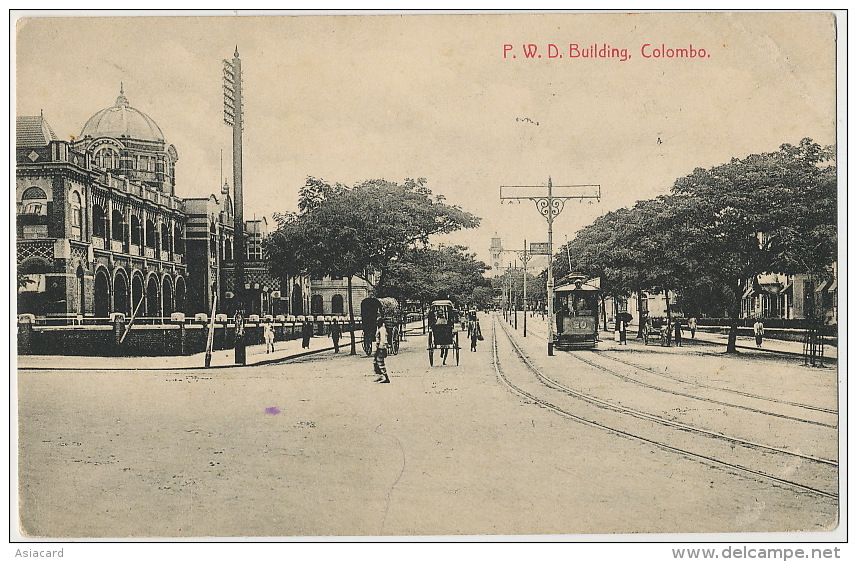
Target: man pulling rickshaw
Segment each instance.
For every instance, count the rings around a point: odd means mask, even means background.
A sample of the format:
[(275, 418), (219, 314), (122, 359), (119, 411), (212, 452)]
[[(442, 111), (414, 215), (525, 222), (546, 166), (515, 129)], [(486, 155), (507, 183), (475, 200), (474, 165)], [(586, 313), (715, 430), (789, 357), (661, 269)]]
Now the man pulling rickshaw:
[(454, 351), (457, 366), (460, 359), (460, 349), (456, 325), (459, 315), (451, 300), (436, 300), (431, 303), (428, 315), (429, 332), (428, 341), (429, 363), (433, 365), (435, 349), (439, 349), (441, 359), (445, 365), (450, 350)]

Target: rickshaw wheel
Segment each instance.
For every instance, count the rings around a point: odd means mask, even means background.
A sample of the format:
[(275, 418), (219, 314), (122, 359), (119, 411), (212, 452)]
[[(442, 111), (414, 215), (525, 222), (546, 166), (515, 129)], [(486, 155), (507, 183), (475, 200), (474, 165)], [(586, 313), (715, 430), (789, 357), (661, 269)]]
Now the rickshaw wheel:
[(433, 350), (431, 347), (428, 351), (429, 359), (430, 366), (433, 366)]

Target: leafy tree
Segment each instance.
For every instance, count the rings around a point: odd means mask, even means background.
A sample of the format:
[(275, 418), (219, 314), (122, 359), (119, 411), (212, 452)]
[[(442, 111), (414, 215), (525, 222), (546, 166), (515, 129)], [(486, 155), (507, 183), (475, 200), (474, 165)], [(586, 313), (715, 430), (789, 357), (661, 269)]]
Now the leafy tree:
[[(380, 274), (376, 289), (386, 287), (390, 266), (411, 249), (428, 244), (430, 236), (478, 226), (480, 219), (456, 206), (445, 203), (442, 196), (433, 197), (424, 179), (407, 179), (401, 185), (381, 179), (365, 181), (350, 188), (341, 184), (332, 184), (310, 176), (299, 194), (298, 212), (273, 215), (279, 227), (266, 241), (266, 253), (272, 273), (282, 276), (306, 272), (316, 276), (332, 275), (347, 277), (349, 313), (353, 323), (352, 296), (353, 277), (358, 277), (373, 285), (374, 273)], [(352, 354), (357, 352), (352, 332)]]
[(555, 260), (555, 274), (560, 277), (572, 271), (601, 277), (603, 291), (617, 296), (644, 290), (680, 290), (686, 307), (696, 311), (718, 309), (724, 302), (732, 319), (727, 351), (734, 352), (744, 282), (766, 272), (790, 273), (823, 273), (836, 256), (836, 170), (831, 163), (833, 151), (804, 138), (798, 146), (783, 144), (778, 152), (753, 155), (705, 170), (700, 168), (674, 183), (672, 194), (638, 202), (632, 207), (605, 214), (579, 232)]
[(726, 352), (734, 353), (744, 283), (767, 271), (788, 274), (825, 272), (836, 257), (836, 225), (837, 217), (835, 165), (831, 162), (833, 154), (832, 148), (824, 148), (808, 139), (803, 139), (798, 146), (783, 144), (777, 152), (751, 155), (743, 159), (734, 158), (728, 163), (706, 169), (699, 168), (674, 183), (673, 192), (682, 197), (690, 217), (696, 221), (687, 237), (688, 250), (704, 265), (710, 278), (718, 280), (731, 290), (730, 309), (731, 324)]
[(487, 309), (491, 307), (493, 303), (494, 291), (492, 287), (488, 285), (481, 285), (474, 287), (471, 297), (471, 301), (474, 307), (481, 309)]
[(437, 249), (429, 247), (422, 247), (409, 249), (398, 259), (390, 263), (384, 286), (379, 285), (376, 289), (384, 294), (404, 300), (417, 300), (424, 304), (438, 297), (450, 298), (455, 302), (463, 306), (471, 303), (474, 289), (487, 283), (483, 276), (488, 266), (484, 263), (475, 259), (475, 254), (465, 252), (465, 246), (443, 246)]
[[(669, 304), (669, 291), (686, 284), (697, 268), (695, 262), (683, 249), (682, 233), (685, 227), (678, 199), (674, 196), (662, 196), (655, 199), (639, 201), (631, 208), (624, 208), (605, 214), (580, 231), (558, 256), (556, 274), (560, 277), (572, 272), (600, 278), (603, 294), (617, 298), (648, 290), (664, 291)], [(671, 311), (668, 305), (667, 314), (671, 319)]]

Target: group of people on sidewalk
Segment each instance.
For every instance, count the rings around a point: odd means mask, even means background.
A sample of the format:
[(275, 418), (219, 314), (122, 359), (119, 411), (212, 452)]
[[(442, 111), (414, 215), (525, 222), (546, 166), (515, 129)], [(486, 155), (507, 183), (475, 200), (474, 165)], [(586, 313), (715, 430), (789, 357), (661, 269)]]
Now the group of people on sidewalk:
[[(266, 353), (275, 353), (275, 335), (273, 325), (266, 322), (263, 326), (263, 337), (266, 348)], [(335, 354), (339, 352), (339, 343), (342, 333), (342, 328), (337, 320), (333, 320), (330, 326), (328, 335), (332, 340)], [(314, 334), (314, 328), (311, 321), (304, 321), (301, 326), (302, 345), (302, 349), (309, 349), (311, 339)]]
[[(664, 322), (658, 329), (651, 318), (646, 318), (643, 325), (643, 329), (646, 334), (650, 334), (653, 332), (660, 334), (660, 341), (663, 346), (670, 346), (674, 341), (676, 346), (682, 346), (684, 331), (683, 323), (681, 318), (674, 318), (670, 321)], [(626, 328), (624, 321), (618, 321), (617, 322), (617, 331), (618, 335), (617, 340), (621, 344), (627, 345), (625, 332)], [(691, 338), (695, 338), (697, 327), (697, 320), (694, 316), (687, 320), (687, 328), (690, 332)], [(620, 322), (622, 326), (620, 331)]]

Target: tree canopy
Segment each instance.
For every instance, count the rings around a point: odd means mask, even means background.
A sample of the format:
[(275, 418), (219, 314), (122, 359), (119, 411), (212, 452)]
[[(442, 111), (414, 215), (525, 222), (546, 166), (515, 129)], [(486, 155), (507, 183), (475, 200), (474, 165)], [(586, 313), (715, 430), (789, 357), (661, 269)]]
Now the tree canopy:
[(280, 275), (304, 272), (317, 275), (357, 276), (371, 282), (370, 272), (380, 273), (379, 285), (383, 286), (391, 262), (401, 258), (409, 249), (428, 244), (430, 236), (478, 226), (478, 218), (456, 206), (445, 203), (442, 196), (433, 197), (424, 179), (407, 179), (401, 184), (379, 179), (366, 181), (350, 187), (310, 177), (300, 192), (298, 213), (275, 214), (278, 229), (267, 239), (266, 250), (272, 272)]
[(720, 303), (728, 308), (733, 321), (728, 350), (733, 352), (744, 282), (761, 274), (772, 272), (788, 274), (824, 272), (836, 258), (837, 240), (836, 171), (831, 147), (824, 148), (808, 139), (803, 139), (798, 145), (784, 144), (775, 152), (752, 155), (707, 169), (699, 168), (674, 183), (671, 194), (637, 202), (634, 206), (607, 213), (580, 231), (565, 251), (558, 254), (554, 272), (559, 277), (573, 270), (601, 278), (604, 291), (619, 296), (635, 290), (680, 289), (694, 306), (711, 305), (711, 297), (728, 295), (728, 301)]
[(490, 286), (490, 282), (482, 276), (489, 266), (475, 258), (475, 254), (466, 252), (463, 246), (454, 245), (437, 248), (425, 247), (413, 248), (407, 251), (398, 259), (390, 263), (384, 285), (378, 287), (378, 292), (404, 300), (417, 300), (424, 303), (439, 298), (451, 298), (455, 303), (465, 304), (472, 303), (475, 290), (480, 287)]
[[(479, 218), (456, 206), (445, 204), (443, 196), (433, 196), (424, 179), (406, 179), (402, 185), (382, 179), (368, 180), (351, 187), (340, 184), (331, 184), (319, 178), (309, 177), (299, 193), (298, 212), (274, 214), (278, 227), (265, 241), (265, 251), (271, 273), (281, 277), (306, 273), (320, 278), (327, 275), (347, 278), (349, 314), (353, 320), (352, 283), (355, 276), (373, 284), (377, 277), (376, 287), (388, 287), (388, 278), (391, 265), (400, 261), (416, 248), (427, 246), (430, 236), (478, 226)], [(354, 337), (352, 332), (351, 353), (355, 353)]]

